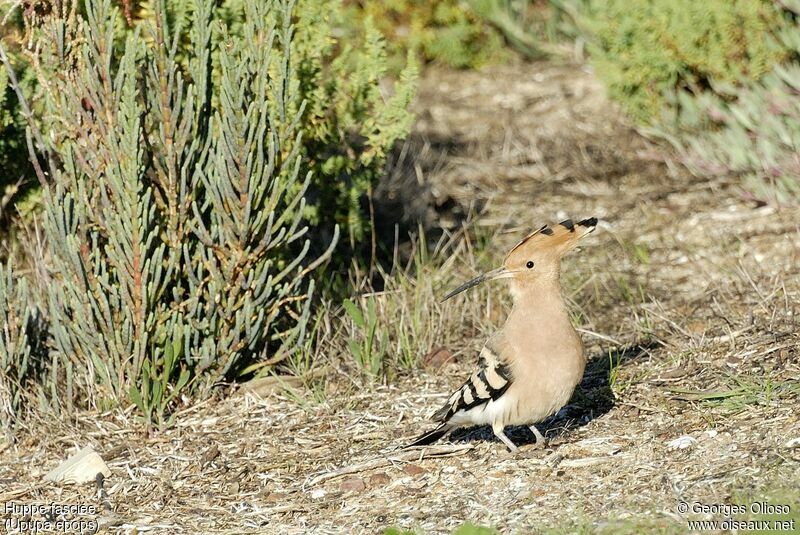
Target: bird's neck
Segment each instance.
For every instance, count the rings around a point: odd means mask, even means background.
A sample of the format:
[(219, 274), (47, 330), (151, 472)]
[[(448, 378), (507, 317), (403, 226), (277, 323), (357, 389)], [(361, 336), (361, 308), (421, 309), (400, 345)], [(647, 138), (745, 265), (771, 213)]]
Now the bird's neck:
[(508, 319), (509, 326), (537, 330), (541, 329), (546, 330), (565, 328), (572, 328), (567, 307), (562, 294), (559, 278), (549, 278), (530, 282), (512, 288), (512, 294), (514, 298), (514, 304)]
[(555, 279), (550, 281), (538, 281), (523, 288), (517, 288), (514, 305), (503, 328), (505, 334), (509, 340), (513, 340), (519, 355), (527, 361), (541, 362), (546, 360), (551, 368), (559, 363), (569, 371), (582, 370), (585, 365), (585, 354), (581, 340), (571, 323), (567, 306), (562, 295), (559, 280)]

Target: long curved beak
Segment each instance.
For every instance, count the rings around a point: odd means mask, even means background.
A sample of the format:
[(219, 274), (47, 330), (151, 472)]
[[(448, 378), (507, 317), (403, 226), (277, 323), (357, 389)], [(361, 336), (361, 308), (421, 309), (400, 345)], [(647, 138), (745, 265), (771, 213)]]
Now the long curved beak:
[(483, 282), (495, 279), (510, 277), (513, 274), (504, 267), (501, 267), (494, 270), (484, 273), (473, 279), (459, 286), (446, 295), (442, 300), (442, 302), (446, 301), (454, 296), (480, 284)]

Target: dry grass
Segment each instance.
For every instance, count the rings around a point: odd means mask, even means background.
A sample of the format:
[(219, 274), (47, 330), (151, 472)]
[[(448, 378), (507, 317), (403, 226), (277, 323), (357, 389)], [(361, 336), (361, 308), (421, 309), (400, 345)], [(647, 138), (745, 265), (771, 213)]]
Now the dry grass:
[[(316, 346), (306, 356), (326, 369), (324, 377), (284, 393), (262, 397), (242, 388), (223, 401), (210, 401), (183, 411), (173, 429), (145, 437), (127, 411), (79, 415), (71, 422), (37, 421), (14, 442), (0, 443), (0, 501), (97, 503), (108, 532), (211, 533), (372, 533), (393, 525), (426, 533), (447, 533), (466, 521), (493, 526), (505, 533), (685, 533), (687, 516), (676, 512), (678, 502), (747, 503), (759, 499), (799, 506), (800, 455), (798, 303), (800, 299), (800, 233), (797, 209), (755, 208), (738, 195), (735, 182), (696, 182), (669, 164), (669, 155), (638, 137), (620, 121), (591, 74), (569, 66), (525, 65), (478, 73), (429, 72), (419, 102), (421, 114), (410, 154), (420, 154), (417, 169), (437, 205), (454, 207), (441, 220), (451, 223), (436, 257), (395, 273), (375, 299), (378, 325), (390, 336), (386, 370), (397, 370), (389, 382), (371, 381), (350, 360), (346, 342), (360, 334), (335, 305), (319, 324)], [(449, 455), (411, 460), (392, 450), (430, 424), (425, 418), (465, 376), (485, 335), (503, 319), (504, 295), (496, 285), (441, 305), (436, 298), (452, 283), (492, 264), (526, 229), (567, 216), (600, 216), (604, 224), (564, 265), (565, 285), (592, 361), (574, 401), (545, 426), (551, 442), (545, 451), (526, 448), (510, 457), (486, 429), (470, 430), (455, 436)], [(40, 477), (65, 457), (65, 450), (89, 444), (107, 455), (112, 475), (105, 483), (106, 500), (92, 487), (60, 487), (43, 483)], [(447, 346), (457, 358), (440, 370), (419, 371), (418, 358), (436, 346)], [(458, 221), (470, 205), (480, 214), (465, 236)], [(335, 477), (337, 470), (366, 462), (371, 468)], [(520, 444), (532, 440), (523, 429), (510, 433)]]

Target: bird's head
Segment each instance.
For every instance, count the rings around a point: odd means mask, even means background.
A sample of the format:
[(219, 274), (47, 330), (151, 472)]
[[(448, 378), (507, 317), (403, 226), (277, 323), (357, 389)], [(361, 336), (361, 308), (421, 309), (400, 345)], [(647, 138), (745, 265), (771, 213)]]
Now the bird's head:
[(594, 230), (597, 224), (597, 218), (589, 218), (576, 223), (566, 219), (554, 227), (546, 225), (528, 235), (507, 254), (502, 266), (479, 276), (463, 284), (449, 293), (443, 300), (446, 300), (485, 281), (504, 278), (512, 279), (512, 288), (523, 289), (539, 281), (558, 280), (560, 269), (560, 258), (578, 244), (579, 240)]

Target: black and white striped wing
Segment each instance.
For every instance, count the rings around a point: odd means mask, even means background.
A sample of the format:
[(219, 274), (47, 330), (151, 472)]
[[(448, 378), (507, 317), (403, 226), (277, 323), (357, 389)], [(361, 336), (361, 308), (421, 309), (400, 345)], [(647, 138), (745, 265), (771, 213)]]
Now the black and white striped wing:
[(478, 368), (462, 386), (452, 394), (444, 406), (433, 415), (434, 420), (445, 422), (458, 412), (462, 410), (466, 411), (497, 399), (508, 389), (512, 381), (512, 375), (508, 363), (503, 360), (496, 348), (499, 345), (489, 342), (481, 351), (479, 359)]

